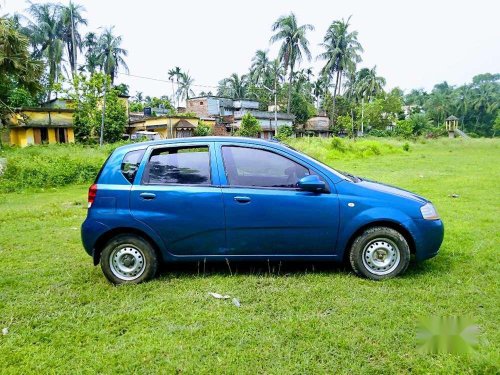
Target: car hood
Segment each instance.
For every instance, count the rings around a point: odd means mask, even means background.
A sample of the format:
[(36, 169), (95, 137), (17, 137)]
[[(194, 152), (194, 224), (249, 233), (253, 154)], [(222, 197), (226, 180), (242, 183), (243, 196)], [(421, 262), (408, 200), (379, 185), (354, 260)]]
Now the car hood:
[(359, 183), (358, 181), (357, 184), (367, 189), (377, 191), (388, 194), (402, 197), (416, 201), (424, 204), (428, 202), (428, 200), (420, 196), (409, 191), (385, 184), (374, 181), (362, 179)]

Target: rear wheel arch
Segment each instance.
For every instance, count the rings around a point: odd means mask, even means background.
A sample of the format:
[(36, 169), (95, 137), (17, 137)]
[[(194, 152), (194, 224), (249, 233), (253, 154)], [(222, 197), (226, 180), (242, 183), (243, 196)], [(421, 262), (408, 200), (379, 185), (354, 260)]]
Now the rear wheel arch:
[(357, 229), (350, 237), (343, 250), (343, 254), (342, 258), (344, 262), (349, 262), (349, 256), (350, 250), (353, 244), (357, 237), (358, 237), (367, 230), (374, 227), (387, 227), (395, 230), (401, 234), (405, 239), (409, 246), (411, 255), (416, 253), (416, 246), (415, 241), (409, 230), (402, 225), (400, 223), (388, 220), (380, 220), (368, 223), (367, 223)]
[(159, 259), (163, 259), (161, 251), (159, 245), (148, 235), (144, 232), (135, 228), (123, 227), (115, 228), (101, 235), (96, 242), (94, 248), (93, 261), (95, 266), (99, 264), (102, 252), (107, 243), (113, 238), (117, 236), (125, 234), (128, 235), (135, 235), (145, 240), (152, 246), (156, 253)]

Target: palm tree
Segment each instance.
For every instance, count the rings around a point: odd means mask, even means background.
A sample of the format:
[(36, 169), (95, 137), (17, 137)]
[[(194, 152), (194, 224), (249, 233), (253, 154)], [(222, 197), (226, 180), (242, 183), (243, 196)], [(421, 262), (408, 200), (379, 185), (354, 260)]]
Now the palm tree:
[(376, 65), (371, 69), (363, 68), (357, 73), (356, 86), (356, 92), (359, 97), (368, 100), (368, 101), (375, 97), (379, 93), (383, 92), (383, 88), (386, 83), (385, 77), (377, 76), (376, 69)]
[(322, 72), (331, 82), (336, 74), (334, 87), (332, 116), (331, 120), (333, 125), (335, 110), (335, 103), (336, 95), (340, 94), (342, 75), (346, 73), (355, 71), (356, 65), (361, 59), (359, 53), (363, 51), (361, 44), (357, 40), (358, 33), (355, 31), (351, 32), (348, 30), (349, 26), (350, 16), (347, 20), (333, 21), (328, 29), (324, 38), (324, 42), (319, 44), (326, 50), (317, 57), (326, 61)]
[(82, 14), (85, 10), (83, 6), (70, 2), (68, 6), (62, 6), (61, 11), (62, 33), (62, 40), (66, 45), (68, 57), (73, 78), (75, 76), (77, 69), (77, 53), (82, 51), (82, 44), (83, 46), (82, 38), (78, 30), (79, 26), (83, 25), (87, 25), (87, 19), (84, 18)]
[(85, 70), (92, 74), (101, 66), (99, 55), (99, 43), (97, 35), (93, 32), (88, 32), (85, 36), (82, 43), (86, 50), (85, 55), (85, 59), (86, 61), (84, 66), (78, 69), (81, 70)]
[(364, 68), (355, 74), (354, 89), (354, 95), (357, 99), (361, 99), (361, 133), (365, 132), (364, 131), (364, 106), (365, 100), (369, 101), (375, 97), (378, 94), (383, 92), (383, 86), (385, 86), (386, 81), (383, 77), (377, 76), (376, 69), (376, 65), (372, 69)]
[(327, 89), (326, 81), (325, 77), (321, 76), (313, 83), (312, 93), (316, 103), (316, 107), (319, 111), (319, 104), (320, 100), (324, 95)]
[(185, 99), (188, 100), (190, 95), (194, 96), (194, 92), (191, 88), (194, 82), (194, 79), (187, 73), (181, 72), (179, 76), (179, 86), (177, 90), (177, 94), (180, 99), (183, 100)]
[(124, 59), (128, 54), (127, 50), (121, 48), (122, 37), (113, 35), (114, 26), (111, 27), (106, 28), (99, 38), (98, 45), (98, 57), (101, 68), (105, 73), (111, 77), (111, 84), (113, 84), (118, 72), (118, 67), (123, 67), (128, 74), (128, 67)]
[(0, 17), (0, 119), (8, 95), (9, 87), (16, 87), (20, 86), (28, 90), (31, 94), (35, 94), (41, 89), (39, 81), (44, 69), (43, 63), (39, 60), (33, 58), (30, 53), (29, 48), (30, 43), (28, 37), (22, 34), (17, 28), (14, 21), (6, 17)]
[(58, 81), (61, 69), (61, 65), (63, 56), (62, 25), (60, 14), (61, 9), (59, 5), (48, 3), (35, 4), (30, 2), (30, 6), (27, 11), (31, 16), (33, 20), (29, 20), (27, 30), (31, 41), (33, 52), (33, 57), (38, 58), (45, 57), (49, 70), (47, 99), (50, 99), (53, 84)]
[[(172, 103), (176, 102), (175, 101), (174, 83), (174, 78), (176, 79), (177, 87), (179, 83), (179, 78), (182, 73), (181, 68), (177, 66), (174, 68), (169, 70), (168, 73), (168, 77), (169, 79), (172, 83)], [(179, 99), (177, 95), (177, 107), (179, 107)]]
[(260, 83), (264, 81), (269, 72), (270, 68), (270, 60), (268, 54), (268, 50), (257, 50), (255, 55), (252, 59), (252, 64), (250, 70), (250, 77), (252, 82), (256, 84)]
[(236, 73), (234, 73), (229, 77), (224, 79), (219, 82), (218, 95), (223, 96), (230, 97), (234, 99), (243, 98), (247, 98), (248, 76), (244, 75), (240, 76)]
[(298, 26), (296, 16), (292, 13), (287, 16), (281, 16), (272, 26), (272, 31), (276, 32), (270, 39), (270, 43), (280, 42), (282, 43), (279, 51), (279, 58), (285, 69), (285, 75), (288, 69), (290, 69), (287, 108), (287, 113), (290, 113), (290, 108), (293, 72), (296, 64), (301, 62), (304, 54), (307, 58), (309, 62), (311, 58), (311, 54), (309, 50), (309, 42), (306, 37), (306, 32), (309, 30), (315, 30), (313, 26), (309, 24)]

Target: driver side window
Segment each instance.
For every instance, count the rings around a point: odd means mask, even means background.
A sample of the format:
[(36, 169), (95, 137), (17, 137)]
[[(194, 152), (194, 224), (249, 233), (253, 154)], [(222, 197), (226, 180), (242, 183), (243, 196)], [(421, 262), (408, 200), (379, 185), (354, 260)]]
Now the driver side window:
[(229, 185), (234, 186), (247, 186), (258, 187), (281, 188), (295, 188), (298, 181), (302, 178), (311, 174), (309, 170), (301, 165), (287, 158), (272, 152), (260, 149), (232, 146), (222, 146), (222, 152), (226, 174)]

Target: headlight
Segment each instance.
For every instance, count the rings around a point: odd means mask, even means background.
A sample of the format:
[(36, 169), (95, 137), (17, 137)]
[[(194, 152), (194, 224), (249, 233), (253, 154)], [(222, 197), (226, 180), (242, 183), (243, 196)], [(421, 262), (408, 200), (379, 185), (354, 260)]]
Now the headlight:
[(439, 218), (439, 216), (435, 208), (431, 203), (428, 203), (426, 204), (420, 208), (421, 214), (422, 212), (422, 217), (427, 220), (438, 220)]

